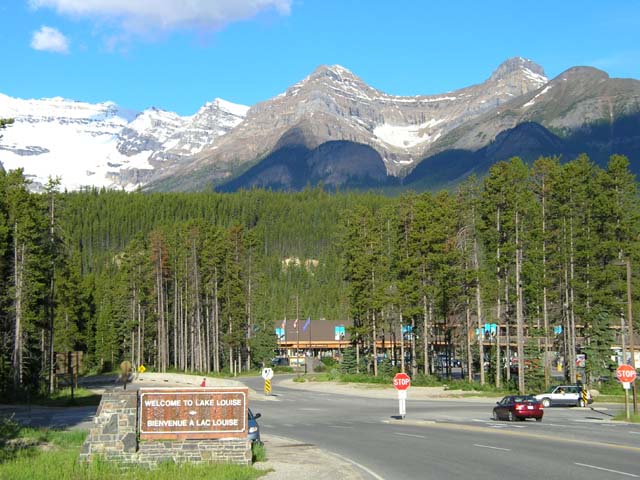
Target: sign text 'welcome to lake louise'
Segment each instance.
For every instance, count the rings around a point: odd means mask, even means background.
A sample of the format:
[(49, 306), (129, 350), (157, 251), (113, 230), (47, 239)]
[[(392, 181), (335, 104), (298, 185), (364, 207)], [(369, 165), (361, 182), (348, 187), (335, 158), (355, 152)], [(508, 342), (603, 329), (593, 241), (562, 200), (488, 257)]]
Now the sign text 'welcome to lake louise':
[(201, 388), (199, 389), (140, 389), (140, 439), (206, 439), (247, 437), (247, 410), (248, 388)]

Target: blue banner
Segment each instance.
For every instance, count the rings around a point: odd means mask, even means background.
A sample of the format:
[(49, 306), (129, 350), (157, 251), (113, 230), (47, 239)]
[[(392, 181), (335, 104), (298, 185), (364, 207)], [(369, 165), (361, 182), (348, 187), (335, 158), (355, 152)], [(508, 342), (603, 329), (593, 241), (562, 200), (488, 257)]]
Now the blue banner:
[(284, 340), (285, 338), (285, 330), (282, 328), (275, 328), (275, 332), (278, 339), (279, 340)]

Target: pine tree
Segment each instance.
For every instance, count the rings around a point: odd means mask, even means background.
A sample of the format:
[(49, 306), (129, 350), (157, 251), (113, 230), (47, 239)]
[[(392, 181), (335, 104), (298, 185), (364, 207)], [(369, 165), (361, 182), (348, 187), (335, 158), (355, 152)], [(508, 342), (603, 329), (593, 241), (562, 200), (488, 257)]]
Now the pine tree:
[(359, 368), (358, 361), (356, 353), (356, 349), (353, 347), (348, 347), (343, 350), (342, 355), (342, 359), (340, 363), (340, 372), (346, 374), (354, 374), (358, 373)]
[[(0, 131), (6, 128), (14, 123), (14, 119), (12, 118), (7, 118), (9, 119), (4, 118), (0, 118)], [(0, 135), (0, 139), (2, 139), (2, 135)]]

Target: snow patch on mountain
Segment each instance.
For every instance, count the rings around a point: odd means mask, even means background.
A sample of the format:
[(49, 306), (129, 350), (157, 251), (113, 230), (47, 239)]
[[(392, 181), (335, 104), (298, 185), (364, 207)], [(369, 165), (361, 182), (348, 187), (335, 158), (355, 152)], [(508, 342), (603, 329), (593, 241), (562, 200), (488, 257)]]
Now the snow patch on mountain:
[(544, 75), (534, 72), (531, 69), (527, 68), (523, 68), (522, 70), (525, 76), (532, 80), (533, 81), (539, 84), (540, 86), (545, 84), (548, 82), (548, 78)]
[(547, 85), (542, 91), (537, 94), (529, 101), (522, 106), (526, 108), (534, 105), (536, 100), (537, 99), (541, 96), (548, 92), (552, 87), (551, 85)]
[(441, 132), (435, 132), (431, 135), (425, 131), (445, 121), (433, 119), (429, 121), (418, 125), (395, 125), (385, 124), (378, 126), (374, 129), (374, 135), (387, 144), (402, 148), (411, 148), (424, 143), (430, 143), (440, 138)]
[(210, 102), (204, 105), (207, 106), (214, 105), (221, 110), (236, 116), (244, 118), (250, 108), (250, 107), (243, 105), (233, 103), (220, 98), (216, 98), (213, 102)]

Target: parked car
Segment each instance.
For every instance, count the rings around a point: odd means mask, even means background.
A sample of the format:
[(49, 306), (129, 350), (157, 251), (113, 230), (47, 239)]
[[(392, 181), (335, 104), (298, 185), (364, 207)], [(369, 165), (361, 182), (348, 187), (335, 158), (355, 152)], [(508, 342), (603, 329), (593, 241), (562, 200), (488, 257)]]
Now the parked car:
[(594, 402), (590, 393), (587, 389), (587, 401), (584, 400), (582, 394), (584, 386), (579, 385), (560, 385), (551, 388), (545, 392), (534, 396), (542, 403), (545, 408), (552, 406), (577, 406), (584, 407)]
[(290, 362), (288, 357), (274, 357), (271, 361), (271, 365), (274, 367), (283, 366), (289, 366)]
[(260, 432), (260, 428), (257, 419), (261, 417), (261, 413), (254, 414), (249, 408), (248, 410), (248, 438), (252, 443), (256, 443), (261, 444)]
[(496, 404), (493, 410), (493, 419), (498, 420), (505, 419), (510, 421), (521, 420), (528, 418), (534, 418), (539, 422), (543, 420), (544, 410), (543, 406), (534, 396), (518, 395), (506, 396)]

